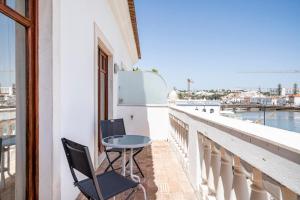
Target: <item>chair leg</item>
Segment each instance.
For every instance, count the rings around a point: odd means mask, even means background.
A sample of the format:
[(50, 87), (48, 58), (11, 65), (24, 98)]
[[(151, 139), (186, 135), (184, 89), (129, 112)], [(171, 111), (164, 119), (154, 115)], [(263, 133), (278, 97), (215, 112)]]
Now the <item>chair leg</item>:
[(144, 187), (140, 182), (139, 186), (142, 190), (144, 195), (144, 200), (148, 200), (147, 199), (146, 191)]
[(127, 196), (125, 200), (127, 200), (131, 197), (134, 192), (136, 192), (136, 189), (133, 189)]
[(107, 152), (105, 151), (106, 152), (106, 156), (108, 160), (109, 164), (105, 170), (106, 173), (110, 167), (112, 170), (115, 170), (113, 166), (114, 163), (120, 158), (122, 154), (120, 152), (119, 154), (115, 159), (111, 161)]
[(107, 171), (111, 166), (112, 170), (114, 170), (112, 163), (110, 159), (107, 151), (105, 149), (105, 153), (108, 161), (108, 166), (105, 170), (106, 173)]
[[(133, 154), (133, 160), (139, 171), (139, 172), (144, 179), (144, 175), (142, 171), (135, 158), (135, 156), (139, 154), (143, 149), (141, 149), (139, 150)], [(129, 163), (129, 159), (126, 163), (126, 167)]]
[(136, 160), (134, 156), (133, 155), (133, 160), (139, 171), (142, 177), (144, 178), (144, 175)]

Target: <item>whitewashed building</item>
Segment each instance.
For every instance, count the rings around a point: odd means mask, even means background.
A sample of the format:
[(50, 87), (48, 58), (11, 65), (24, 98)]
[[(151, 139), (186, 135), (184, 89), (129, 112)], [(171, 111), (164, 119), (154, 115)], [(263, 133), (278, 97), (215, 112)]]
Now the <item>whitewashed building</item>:
[[(16, 73), (17, 113), (16, 121), (17, 127), (16, 180), (9, 194), (14, 194), (13, 196), (0, 197), (6, 199), (41, 199), (45, 200), (56, 199), (75, 199), (79, 193), (74, 186), (60, 138), (65, 137), (88, 146), (91, 153), (93, 163), (97, 166), (102, 160), (101, 155), (98, 150), (98, 120), (117, 117), (118, 91), (117, 79), (119, 70), (130, 70), (141, 56), (134, 4), (134, 0), (93, 0), (89, 1), (53, 0), (36, 0), (22, 1), (0, 1), (0, 37), (1, 41), (0, 52), (10, 52), (1, 55), (0, 66), (6, 67), (7, 63), (14, 63), (17, 67), (10, 69), (11, 73), (2, 79), (2, 83), (7, 79), (13, 80)], [(28, 99), (22, 97), (27, 92)], [(2, 41), (15, 41), (8, 43), (2, 43)], [(25, 152), (28, 158), (23, 160)], [(2, 186), (4, 177), (0, 177)], [(5, 179), (7, 174), (3, 171)], [(24, 134), (19, 131), (24, 129)], [(17, 188), (15, 195), (13, 190)], [(29, 128), (25, 129), (27, 123)]]
[(300, 95), (298, 94), (294, 95), (290, 95), (289, 97), (289, 101), (292, 105), (296, 106), (300, 106)]
[[(141, 57), (134, 0), (91, 0), (87, 1), (73, 0), (30, 0), (26, 1), (0, 0), (0, 68), (11, 73), (2, 74), (0, 84), (4, 87), (12, 87), (16, 98), (9, 106), (1, 105), (0, 132), (0, 192), (0, 198), (7, 200), (73, 200), (79, 195), (79, 190), (75, 188), (60, 139), (65, 137), (89, 147), (93, 164), (96, 169), (105, 157), (99, 150), (99, 123), (100, 119), (124, 118), (126, 130), (131, 133), (137, 133), (149, 136), (154, 142), (158, 140), (165, 146), (154, 145), (145, 152), (151, 155), (141, 159), (149, 161), (144, 166), (152, 172), (151, 177), (154, 188), (147, 194), (153, 199), (163, 199), (164, 193), (171, 193), (171, 186), (177, 185), (181, 193), (173, 188), (173, 197), (185, 199), (184, 192), (188, 191), (193, 195), (191, 199), (281, 200), (299, 200), (300, 188), (300, 134), (292, 132), (239, 120), (168, 104), (167, 99), (168, 89), (164, 80), (159, 74), (151, 72), (132, 72), (131, 68)], [(175, 168), (181, 172), (170, 175), (169, 179), (162, 179), (159, 175), (163, 176)], [(167, 166), (171, 160), (175, 165)], [(174, 184), (167, 184), (170, 178)], [(181, 175), (180, 186), (177, 179)], [(157, 170), (158, 165), (164, 166)], [(150, 183), (146, 182), (145, 187)]]

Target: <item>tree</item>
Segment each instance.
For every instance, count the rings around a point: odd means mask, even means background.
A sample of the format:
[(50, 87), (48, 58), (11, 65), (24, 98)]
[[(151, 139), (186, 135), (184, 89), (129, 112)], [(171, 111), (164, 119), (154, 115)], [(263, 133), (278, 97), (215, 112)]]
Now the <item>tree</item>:
[(298, 92), (298, 87), (297, 83), (294, 83), (293, 88), (293, 93), (295, 96)]
[(158, 70), (155, 68), (154, 67), (151, 71), (155, 73), (158, 73)]
[(277, 94), (280, 96), (282, 92), (282, 85), (280, 84), (278, 84), (277, 90)]
[(131, 69), (136, 72), (142, 71), (138, 68), (140, 67), (136, 67), (136, 68)]
[(181, 99), (183, 99), (184, 98), (184, 94), (181, 92), (178, 93), (178, 98)]

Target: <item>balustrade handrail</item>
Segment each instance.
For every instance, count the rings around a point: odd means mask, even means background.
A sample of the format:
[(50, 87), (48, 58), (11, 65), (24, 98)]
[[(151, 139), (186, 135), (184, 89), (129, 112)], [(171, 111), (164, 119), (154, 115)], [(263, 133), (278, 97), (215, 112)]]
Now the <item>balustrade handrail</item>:
[(169, 108), (177, 111), (182, 112), (195, 119), (197, 119), (205, 123), (213, 124), (221, 126), (225, 128), (229, 128), (233, 131), (237, 131), (241, 134), (252, 137), (257, 139), (277, 146), (300, 155), (300, 133), (298, 133), (281, 129), (262, 125), (248, 122), (232, 118), (217, 115), (213, 114), (204, 113), (197, 111), (193, 112), (193, 111), (177, 107), (179, 106), (169, 106)]
[[(200, 133), (205, 137), (212, 141), (234, 155), (239, 157), (254, 168), (259, 170), (274, 181), (288, 188), (298, 194), (300, 194), (300, 142), (300, 134), (275, 128), (247, 122), (241, 120), (229, 118), (217, 115), (188, 110), (177, 106), (169, 106), (170, 114), (187, 124), (191, 127), (192, 132)], [(246, 152), (240, 149), (244, 147), (244, 146), (253, 151)], [(200, 125), (194, 124), (198, 121)]]

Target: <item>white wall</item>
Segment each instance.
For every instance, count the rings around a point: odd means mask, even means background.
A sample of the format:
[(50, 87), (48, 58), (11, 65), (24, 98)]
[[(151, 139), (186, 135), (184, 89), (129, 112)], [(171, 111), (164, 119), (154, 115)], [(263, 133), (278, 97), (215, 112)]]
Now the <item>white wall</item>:
[(142, 106), (120, 106), (120, 104), (117, 108), (117, 118), (123, 118), (124, 120), (126, 132), (129, 134), (138, 134), (148, 136), (153, 140), (164, 140), (168, 139), (169, 130), (169, 126), (168, 107), (166, 106), (156, 106), (152, 105)]
[[(113, 63), (118, 63), (119, 65), (132, 66), (138, 59), (137, 53), (132, 42), (133, 36), (131, 26), (126, 25), (130, 19), (126, 0), (91, 0), (87, 2), (82, 0), (73, 1), (69, 0), (60, 1), (56, 0), (48, 1), (41, 0), (40, 11), (40, 16), (42, 20), (40, 23), (40, 28), (42, 35), (40, 37), (40, 53), (41, 55), (40, 66), (43, 70), (40, 71), (41, 88), (40, 89), (41, 95), (40, 114), (40, 120), (41, 124), (40, 133), (40, 180), (45, 181), (40, 184), (40, 192), (42, 199), (75, 199), (79, 192), (74, 186), (64, 153), (61, 147), (60, 137), (65, 137), (88, 146), (93, 160), (96, 156), (94, 155), (95, 143), (95, 125), (97, 122), (95, 116), (95, 43), (95, 23), (99, 28), (105, 41), (111, 51), (110, 60), (110, 73), (109, 77), (110, 89), (110, 109), (114, 111), (110, 115), (116, 115), (116, 102), (117, 89), (115, 86), (116, 78), (112, 72)], [(121, 27), (122, 22), (117, 21), (116, 15), (112, 12), (120, 12), (123, 17), (117, 20), (123, 20), (123, 26)], [(112, 2), (119, 3), (112, 7)], [(124, 29), (127, 29), (124, 35)]]
[(294, 97), (294, 105), (296, 106), (300, 106), (300, 97)]

